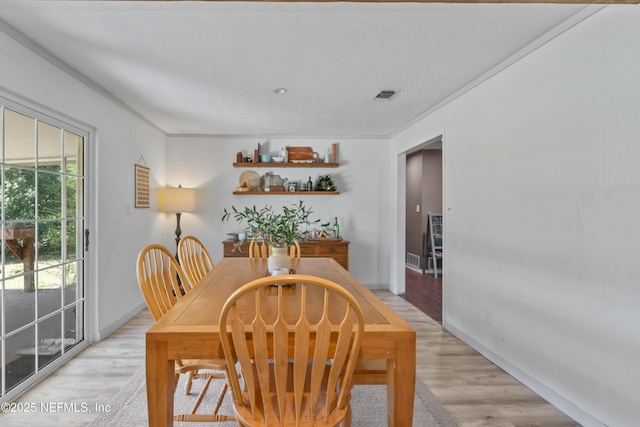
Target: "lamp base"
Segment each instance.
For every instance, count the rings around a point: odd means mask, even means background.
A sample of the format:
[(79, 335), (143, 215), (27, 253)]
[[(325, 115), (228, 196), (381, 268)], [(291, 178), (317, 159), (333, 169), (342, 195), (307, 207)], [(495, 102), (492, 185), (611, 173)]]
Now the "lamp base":
[(179, 260), (178, 255), (178, 245), (181, 238), (181, 235), (182, 231), (180, 227), (181, 212), (176, 212), (176, 222), (177, 220), (175, 232), (176, 238), (175, 237), (176, 245), (176, 251), (175, 256), (176, 260)]

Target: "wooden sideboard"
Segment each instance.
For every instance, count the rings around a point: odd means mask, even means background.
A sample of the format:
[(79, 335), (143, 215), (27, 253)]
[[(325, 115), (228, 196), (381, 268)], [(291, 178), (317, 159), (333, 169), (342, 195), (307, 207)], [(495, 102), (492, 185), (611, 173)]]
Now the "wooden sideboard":
[[(349, 263), (349, 241), (343, 240), (306, 240), (300, 242), (301, 252), (301, 257), (326, 257), (333, 258), (347, 270)], [(224, 257), (248, 257), (249, 240), (244, 241), (240, 246), (241, 250), (239, 251), (236, 249), (240, 241), (229, 239), (223, 241), (224, 252)]]

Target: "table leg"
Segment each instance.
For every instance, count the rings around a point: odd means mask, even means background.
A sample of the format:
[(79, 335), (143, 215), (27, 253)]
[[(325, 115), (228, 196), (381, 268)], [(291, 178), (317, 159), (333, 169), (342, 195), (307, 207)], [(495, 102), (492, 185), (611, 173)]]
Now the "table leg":
[(168, 359), (167, 348), (167, 342), (147, 342), (146, 349), (146, 381), (148, 408), (148, 422), (149, 427), (164, 427), (173, 425), (173, 397), (175, 385), (174, 372), (174, 361)]
[(387, 365), (388, 425), (398, 427), (411, 427), (413, 419), (413, 412), (415, 389), (416, 365), (416, 356), (415, 341), (398, 341), (396, 344), (396, 359), (389, 359)]

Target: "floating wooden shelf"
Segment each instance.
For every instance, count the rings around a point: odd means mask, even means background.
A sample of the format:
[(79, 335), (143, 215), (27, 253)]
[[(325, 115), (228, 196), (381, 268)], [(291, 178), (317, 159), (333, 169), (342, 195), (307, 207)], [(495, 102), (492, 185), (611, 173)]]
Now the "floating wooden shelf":
[(234, 191), (233, 194), (236, 195), (290, 195), (288, 194), (295, 195), (338, 195), (341, 193), (337, 191), (296, 191), (292, 192), (288, 191), (283, 192), (283, 191), (274, 192), (252, 191)]
[(267, 163), (257, 162), (258, 163), (250, 162), (242, 162), (240, 163), (233, 163), (233, 167), (238, 168), (337, 168), (339, 165), (339, 163), (279, 163), (271, 162)]

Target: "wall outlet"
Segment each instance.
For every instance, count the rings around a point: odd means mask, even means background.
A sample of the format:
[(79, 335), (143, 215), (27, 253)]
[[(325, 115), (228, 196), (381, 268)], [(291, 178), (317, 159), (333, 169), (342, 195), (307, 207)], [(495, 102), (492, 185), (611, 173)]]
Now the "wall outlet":
[(124, 214), (127, 215), (131, 214), (131, 204), (129, 202), (125, 202), (124, 205)]
[(420, 204), (416, 205), (416, 212), (419, 213), (420, 211), (420, 205), (418, 205)]

